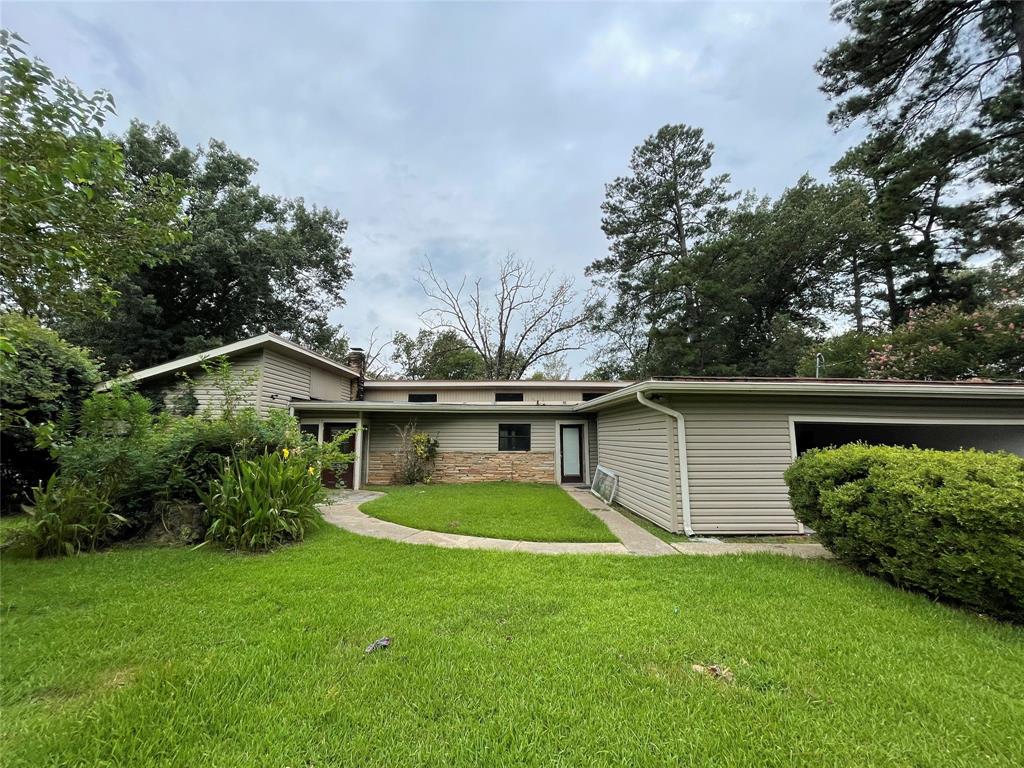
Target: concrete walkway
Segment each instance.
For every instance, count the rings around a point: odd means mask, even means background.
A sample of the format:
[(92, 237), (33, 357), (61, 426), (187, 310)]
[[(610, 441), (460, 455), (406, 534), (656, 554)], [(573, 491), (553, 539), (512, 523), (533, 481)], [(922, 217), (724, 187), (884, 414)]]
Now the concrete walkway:
[(330, 523), (355, 534), (413, 544), (422, 544), (449, 548), (528, 552), (540, 554), (610, 554), (647, 556), (744, 554), (749, 553), (772, 553), (808, 558), (832, 557), (820, 544), (726, 543), (711, 541), (698, 541), (667, 543), (626, 518), (583, 488), (565, 488), (567, 492), (582, 505), (603, 521), (621, 542), (614, 543), (544, 542), (501, 539), (421, 530), (374, 518), (359, 510), (360, 505), (384, 494), (367, 491), (343, 491), (334, 493), (329, 503), (321, 507), (322, 516)]
[(645, 556), (674, 555), (677, 551), (670, 545), (608, 506), (586, 488), (565, 487), (564, 489), (579, 503), (604, 522), (631, 554)]

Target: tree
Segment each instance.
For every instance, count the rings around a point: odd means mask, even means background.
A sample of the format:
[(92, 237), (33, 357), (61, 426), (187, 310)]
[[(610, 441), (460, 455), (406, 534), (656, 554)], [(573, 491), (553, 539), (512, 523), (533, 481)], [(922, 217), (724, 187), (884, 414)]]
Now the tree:
[(5, 337), (14, 351), (5, 354), (0, 365), (0, 378), (4, 382), (0, 399), (0, 453), (4, 458), (0, 470), (3, 511), (17, 508), (18, 501), (27, 501), (27, 490), (46, 479), (56, 468), (47, 451), (37, 448), (35, 430), (48, 422), (64, 421), (69, 428), (76, 421), (82, 403), (100, 380), (98, 368), (87, 351), (69, 344), (52, 331), (41, 326), (37, 320), (18, 313), (0, 313), (0, 336)]
[[(614, 294), (612, 303), (604, 307), (600, 325), (621, 339), (641, 339), (648, 336), (656, 318), (664, 314), (667, 307), (686, 306), (684, 324), (702, 313), (697, 303), (707, 264), (694, 254), (705, 241), (719, 233), (727, 218), (729, 202), (737, 196), (727, 191), (728, 174), (710, 176), (714, 146), (705, 140), (701, 129), (683, 125), (665, 125), (633, 150), (629, 175), (617, 178), (607, 185), (601, 226), (609, 241), (609, 255), (592, 263), (586, 272)], [(642, 358), (650, 351), (645, 347)]]
[(858, 262), (862, 311), (873, 303), (881, 304), (874, 314), (891, 327), (900, 324), (910, 309), (951, 302), (970, 308), (977, 303), (976, 281), (966, 270), (968, 259), (983, 250), (983, 243), (976, 237), (983, 211), (977, 202), (968, 201), (958, 166), (972, 159), (960, 151), (964, 143), (972, 141), (968, 134), (951, 135), (945, 131), (937, 131), (911, 147), (895, 132), (876, 136), (849, 150), (832, 169), (839, 179), (858, 183), (866, 194), (863, 210), (873, 229), (871, 242), (867, 242)]
[(328, 312), (344, 303), (343, 292), (351, 276), (350, 250), (343, 240), (348, 224), (337, 212), (306, 205), (302, 198), (286, 199), (264, 194), (253, 181), (257, 163), (232, 151), (220, 141), (210, 141), (207, 147), (194, 151), (182, 146), (176, 134), (164, 125), (150, 127), (134, 121), (122, 141), (130, 175), (139, 185), (168, 174), (192, 190), (182, 210), (189, 220), (190, 241), (166, 248), (169, 262), (144, 268), (119, 286), (124, 298), (107, 323), (69, 325), (68, 336), (92, 348), (104, 358), (108, 369), (144, 367), (267, 331), (281, 333), (327, 354), (341, 354), (347, 345), (340, 329), (329, 323)]
[(921, 139), (939, 130), (964, 137), (956, 153), (967, 161), (958, 173), (974, 182), (975, 194), (987, 215), (980, 233), (987, 244), (1009, 257), (1020, 257), (1021, 220), (1024, 215), (1024, 4), (1016, 0), (960, 0), (956, 2), (932, 2), (928, 0), (848, 0), (834, 4), (833, 18), (850, 26), (851, 34), (829, 51), (816, 67), (823, 78), (822, 89), (837, 102), (829, 120), (842, 128), (861, 118), (879, 135), (897, 135), (912, 147)]
[(117, 282), (144, 266), (153, 266), (174, 257), (168, 246), (182, 243), (186, 236), (178, 209), (185, 187), (163, 172), (139, 180), (128, 172), (120, 146), (100, 133), (107, 117), (114, 112), (113, 98), (103, 90), (88, 95), (68, 80), (58, 78), (42, 61), (26, 57), (18, 35), (0, 30), (0, 90), (0, 253), (0, 306), (47, 319), (75, 317), (91, 323), (117, 300)]
[(442, 380), (477, 380), (485, 378), (485, 363), (480, 354), (454, 330), (433, 331), (422, 328), (414, 338), (401, 332), (394, 333), (392, 360), (399, 368), (399, 376), (411, 379)]
[(482, 358), (484, 378), (517, 380), (523, 377), (527, 370), (563, 353), (581, 348), (586, 330), (593, 317), (591, 297), (578, 297), (572, 280), (565, 277), (557, 278), (552, 271), (539, 273), (531, 262), (519, 260), (510, 252), (498, 265), (497, 283), (492, 295), (488, 296), (482, 279), (477, 279), (467, 286), (468, 278), (463, 278), (455, 288), (436, 272), (429, 260), (421, 269), (419, 283), (435, 305), (421, 315), (429, 331), (437, 333), (451, 331), (465, 341)]

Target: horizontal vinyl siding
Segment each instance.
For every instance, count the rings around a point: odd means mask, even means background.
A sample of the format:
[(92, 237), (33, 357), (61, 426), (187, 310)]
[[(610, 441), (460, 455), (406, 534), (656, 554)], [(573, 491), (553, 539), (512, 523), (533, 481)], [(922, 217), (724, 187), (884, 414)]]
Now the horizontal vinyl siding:
[(792, 461), (792, 446), (789, 425), (790, 416), (842, 418), (927, 419), (992, 419), (1024, 417), (1024, 402), (1011, 405), (988, 404), (970, 405), (950, 401), (893, 399), (732, 397), (677, 397), (671, 399), (669, 405), (683, 413), (685, 422), (692, 524), (696, 533), (789, 533), (798, 531), (798, 524), (791, 510), (783, 474)]
[[(424, 388), (406, 389), (374, 389), (372, 383), (368, 383), (366, 390), (366, 401), (408, 402), (409, 393), (433, 393), (437, 395), (437, 403), (494, 403), (496, 390), (478, 388), (428, 389)], [(535, 389), (523, 388), (524, 403), (535, 404), (576, 404), (582, 401), (582, 390), (578, 389), (569, 390), (551, 389)], [(513, 389), (504, 391), (517, 391)]]
[(598, 464), (618, 474), (619, 480), (616, 501), (637, 514), (651, 520), (667, 530), (676, 530), (673, 496), (676, 483), (674, 478), (671, 422), (669, 417), (642, 406), (637, 405), (600, 412), (597, 417)]
[[(256, 351), (230, 358), (232, 375), (241, 388), (236, 406), (241, 408), (258, 406), (258, 395), (262, 352)], [(223, 391), (215, 382), (215, 376), (205, 373), (200, 367), (187, 372), (193, 384), (193, 393), (198, 403), (196, 413), (218, 414), (223, 404)], [(170, 381), (158, 392), (166, 407), (173, 407), (177, 397), (185, 392), (186, 384), (180, 379), (176, 381)], [(211, 360), (209, 364), (214, 367), (217, 361)]]
[(261, 409), (265, 414), (269, 408), (288, 408), (290, 399), (306, 400), (310, 398), (311, 372), (308, 365), (268, 350), (264, 350), (263, 375), (261, 386)]
[(590, 416), (588, 422), (587, 430), (588, 440), (588, 463), (589, 477), (585, 478), (588, 484), (592, 481), (594, 471), (598, 463), (598, 431), (596, 417)]
[[(439, 441), (438, 451), (445, 452), (493, 453), (498, 451), (498, 424), (531, 424), (531, 452), (555, 452), (555, 415), (545, 416), (509, 414), (498, 416), (472, 414), (474, 415), (422, 415), (415, 417), (417, 429), (428, 433)], [(412, 416), (375, 415), (369, 417), (370, 445), (372, 451), (395, 451), (401, 447), (395, 426), (402, 427), (408, 424)]]

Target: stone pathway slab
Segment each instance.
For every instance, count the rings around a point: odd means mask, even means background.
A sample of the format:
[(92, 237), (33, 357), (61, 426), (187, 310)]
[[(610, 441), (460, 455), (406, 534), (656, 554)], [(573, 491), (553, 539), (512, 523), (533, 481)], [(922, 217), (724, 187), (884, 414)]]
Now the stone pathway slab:
[(564, 487), (573, 498), (605, 523), (611, 531), (622, 543), (631, 554), (646, 556), (671, 555), (677, 554), (673, 547), (607, 505), (587, 489), (574, 487)]
[(819, 544), (730, 543), (704, 539), (668, 544), (610, 508), (586, 489), (566, 488), (570, 495), (605, 522), (622, 543), (538, 542), (490, 538), (421, 530), (371, 517), (359, 510), (360, 505), (384, 494), (367, 491), (340, 491), (332, 493), (330, 501), (321, 507), (322, 516), (333, 525), (359, 535), (405, 543), (429, 545), (447, 548), (527, 552), (552, 555), (565, 554), (606, 554), (650, 556), (679, 555), (716, 555), (758, 553), (771, 553), (807, 558), (831, 558), (832, 554)]

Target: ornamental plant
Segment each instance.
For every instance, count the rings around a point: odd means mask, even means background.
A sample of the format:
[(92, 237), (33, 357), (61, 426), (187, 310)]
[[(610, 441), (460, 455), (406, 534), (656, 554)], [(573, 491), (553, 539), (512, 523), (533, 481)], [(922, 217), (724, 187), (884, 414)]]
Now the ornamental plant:
[(797, 519), (811, 527), (838, 559), (895, 584), (1015, 622), (1024, 622), (1024, 458), (1010, 454), (969, 451), (944, 451), (852, 444), (836, 448), (808, 451), (784, 473)]
[(219, 476), (211, 481), (207, 490), (200, 493), (200, 497), (211, 518), (206, 540), (220, 543), (229, 548), (245, 551), (265, 551), (284, 543), (303, 539), (307, 532), (321, 521), (316, 505), (323, 495), (318, 468), (306, 462), (301, 453), (286, 448), (278, 452), (268, 453), (254, 459), (225, 460)]

